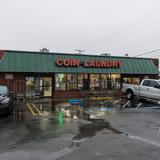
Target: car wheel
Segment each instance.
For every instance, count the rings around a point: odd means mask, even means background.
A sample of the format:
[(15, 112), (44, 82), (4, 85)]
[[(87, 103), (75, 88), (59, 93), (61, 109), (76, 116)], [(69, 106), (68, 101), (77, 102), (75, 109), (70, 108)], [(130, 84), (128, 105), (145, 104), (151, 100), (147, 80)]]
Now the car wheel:
[(134, 94), (132, 90), (127, 90), (126, 93), (126, 99), (131, 100), (134, 98)]

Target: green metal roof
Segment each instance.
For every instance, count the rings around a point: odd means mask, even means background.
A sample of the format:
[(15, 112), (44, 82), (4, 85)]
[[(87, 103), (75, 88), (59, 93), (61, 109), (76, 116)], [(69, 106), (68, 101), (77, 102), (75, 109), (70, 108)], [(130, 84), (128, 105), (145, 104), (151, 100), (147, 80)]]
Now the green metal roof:
[[(5, 52), (4, 50), (4, 56), (1, 58), (0, 63), (0, 72), (46, 72), (51, 73), (55, 72), (64, 73), (111, 73), (132, 74), (159, 74), (158, 68), (157, 68), (152, 59), (141, 58), (125, 57), (106, 56), (90, 55), (67, 54), (61, 53), (46, 53), (36, 52), (14, 51), (10, 51), (6, 50)], [(94, 60), (117, 60), (122, 61), (122, 65), (118, 68), (86, 68), (82, 66), (76, 67), (60, 67), (55, 64), (55, 62), (57, 58), (68, 59), (80, 59), (80, 61), (87, 60), (85, 61), (90, 61), (91, 58), (94, 58)]]

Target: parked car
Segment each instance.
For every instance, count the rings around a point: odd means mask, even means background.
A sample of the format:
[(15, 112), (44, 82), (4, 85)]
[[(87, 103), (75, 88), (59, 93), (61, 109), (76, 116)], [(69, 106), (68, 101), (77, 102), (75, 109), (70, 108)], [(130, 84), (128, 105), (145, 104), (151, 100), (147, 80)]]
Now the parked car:
[(130, 100), (134, 98), (134, 96), (137, 96), (141, 98), (147, 99), (160, 100), (160, 80), (152, 79), (143, 79), (141, 83), (139, 84), (141, 85), (136, 85), (124, 83), (122, 85), (122, 93), (124, 93), (125, 94), (127, 99)]
[(1, 116), (3, 114), (10, 114), (12, 112), (13, 108), (13, 101), (9, 93), (8, 87), (3, 85), (0, 85), (0, 112)]

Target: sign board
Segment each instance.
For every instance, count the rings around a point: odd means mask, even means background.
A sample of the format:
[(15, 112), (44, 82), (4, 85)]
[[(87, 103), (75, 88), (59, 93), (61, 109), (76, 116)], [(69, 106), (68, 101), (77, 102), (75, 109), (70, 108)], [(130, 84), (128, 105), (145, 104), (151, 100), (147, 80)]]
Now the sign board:
[(74, 75), (72, 74), (70, 74), (70, 83), (74, 83)]
[(80, 59), (67, 59), (60, 58), (56, 59), (56, 62), (55, 62), (57, 66), (72, 67), (77, 67), (81, 66), (89, 68), (118, 68), (122, 65), (122, 61), (118, 60), (95, 60), (92, 58), (88, 61), (87, 61), (84, 59), (81, 63)]
[(14, 79), (13, 78), (13, 74), (5, 74), (5, 79), (8, 80)]
[(145, 79), (149, 79), (149, 76), (145, 75), (144, 78)]

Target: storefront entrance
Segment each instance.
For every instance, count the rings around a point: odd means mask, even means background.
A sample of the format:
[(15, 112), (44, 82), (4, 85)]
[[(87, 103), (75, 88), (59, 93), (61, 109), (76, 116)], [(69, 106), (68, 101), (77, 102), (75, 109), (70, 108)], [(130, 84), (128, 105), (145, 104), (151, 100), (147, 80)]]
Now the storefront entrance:
[(88, 91), (90, 87), (90, 83), (89, 79), (83, 79), (83, 89), (82, 87), (83, 91)]
[(51, 97), (52, 95), (52, 78), (50, 77), (26, 77), (26, 93), (29, 94), (38, 95), (44, 97)]

